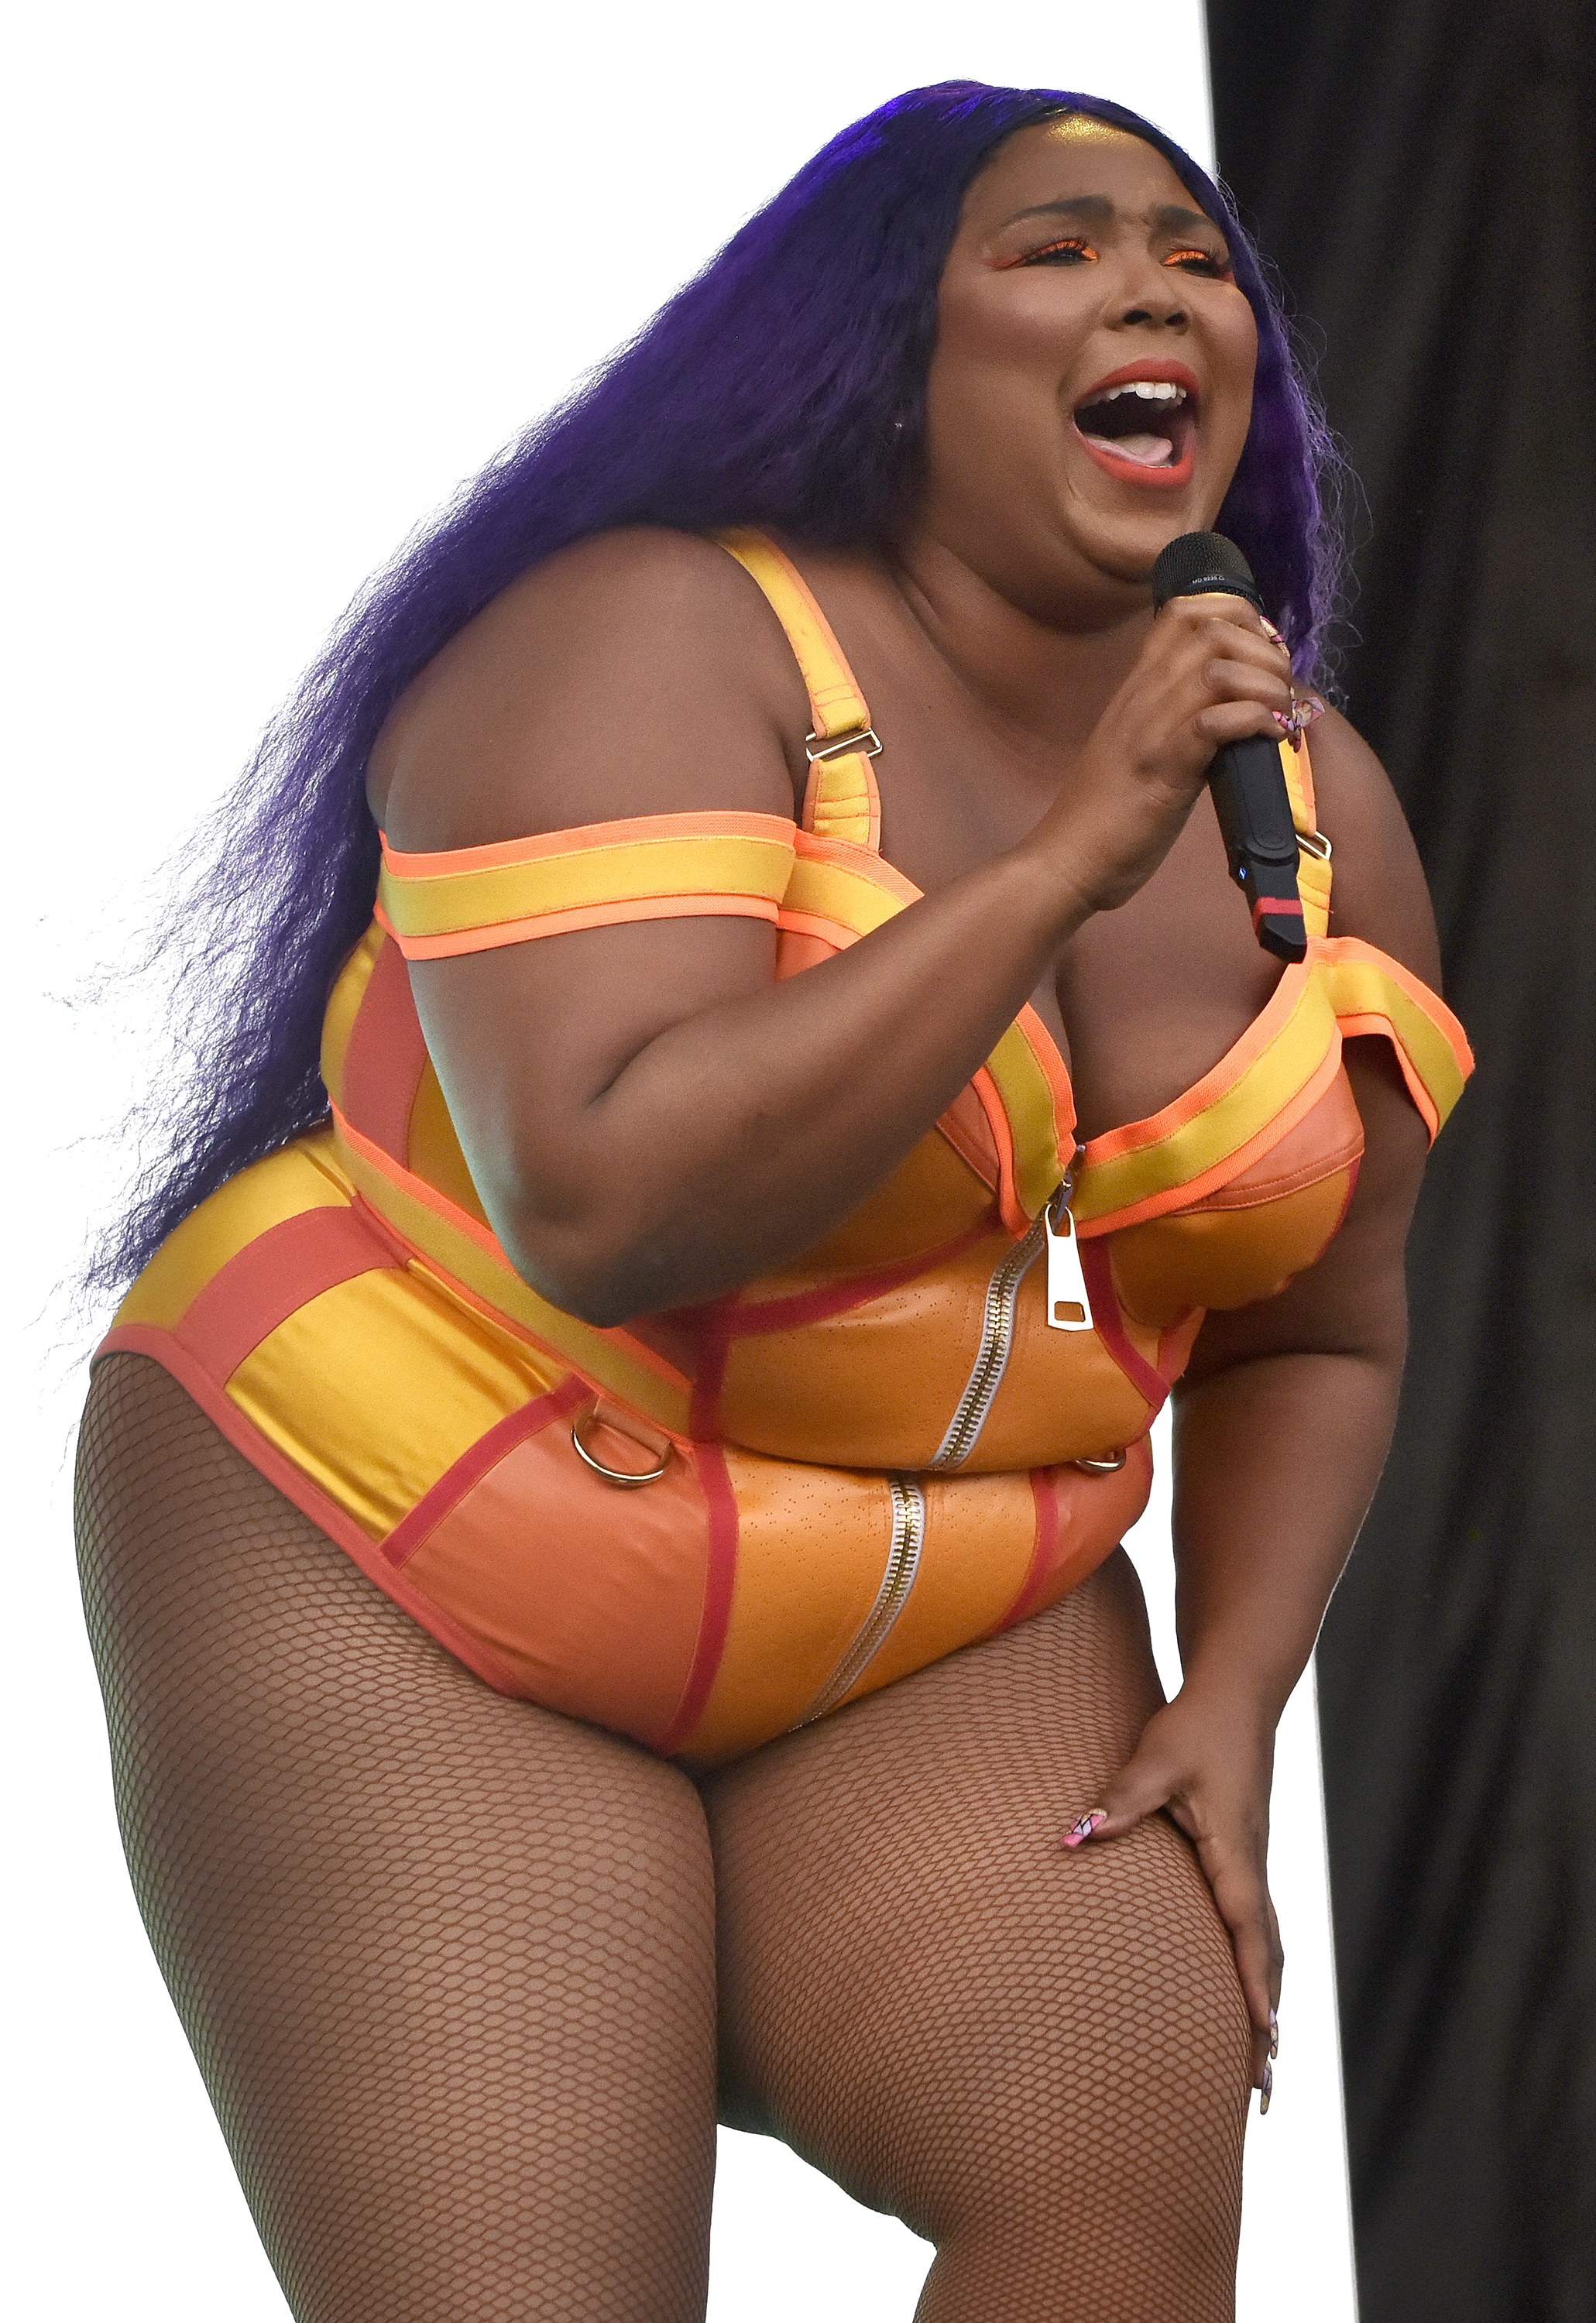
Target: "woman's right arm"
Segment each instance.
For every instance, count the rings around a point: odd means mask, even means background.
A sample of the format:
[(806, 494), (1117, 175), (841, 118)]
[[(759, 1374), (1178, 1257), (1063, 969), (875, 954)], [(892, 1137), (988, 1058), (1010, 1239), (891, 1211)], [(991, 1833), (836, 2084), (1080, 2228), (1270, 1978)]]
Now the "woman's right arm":
[[(985, 1059), (1076, 926), (1134, 893), (1174, 840), (1218, 741), (1264, 730), (1286, 697), (1280, 659), (1241, 604), (1233, 614), (1169, 608), (1033, 833), (810, 971), (775, 981), (775, 931), (765, 922), (696, 917), (622, 924), (410, 966), (427, 1040), (475, 1183), (504, 1249), (528, 1281), (560, 1306), (601, 1325), (712, 1296), (790, 1257), (842, 1219), (927, 1130)], [(612, 819), (690, 809), (792, 813), (790, 743), (808, 724), (803, 693), (774, 616), (725, 553), (683, 536), (636, 532), (587, 543), (527, 576), (438, 658), (408, 704), (386, 784), (385, 829), (401, 850), (436, 850)]]

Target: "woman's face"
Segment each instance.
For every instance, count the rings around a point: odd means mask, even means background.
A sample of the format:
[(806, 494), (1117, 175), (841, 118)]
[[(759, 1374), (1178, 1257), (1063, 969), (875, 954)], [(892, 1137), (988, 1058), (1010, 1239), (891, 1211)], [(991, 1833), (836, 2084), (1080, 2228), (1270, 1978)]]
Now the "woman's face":
[(1251, 306), (1229, 276), (1228, 244), (1161, 157), (1142, 140), (1077, 115), (1017, 132), (972, 184), (940, 284), (938, 338), (929, 373), (924, 483), (916, 528), (955, 553), (1004, 594), (1043, 618), (1095, 623), (1144, 600), (1145, 579), (1160, 547), (1181, 532), (1211, 528), (1240, 456), (1249, 427), (1257, 335)]

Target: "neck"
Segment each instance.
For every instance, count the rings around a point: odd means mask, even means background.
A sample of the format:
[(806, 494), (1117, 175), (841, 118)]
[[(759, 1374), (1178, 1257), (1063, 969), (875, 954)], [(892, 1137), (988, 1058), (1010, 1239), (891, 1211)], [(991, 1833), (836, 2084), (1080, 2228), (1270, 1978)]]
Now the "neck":
[(960, 684), (989, 713), (1051, 752), (1078, 748), (1135, 662), (1153, 618), (1150, 605), (1120, 603), (1078, 609), (1069, 626), (1023, 607), (933, 535), (919, 528), (899, 542), (891, 561), (891, 577), (913, 620)]

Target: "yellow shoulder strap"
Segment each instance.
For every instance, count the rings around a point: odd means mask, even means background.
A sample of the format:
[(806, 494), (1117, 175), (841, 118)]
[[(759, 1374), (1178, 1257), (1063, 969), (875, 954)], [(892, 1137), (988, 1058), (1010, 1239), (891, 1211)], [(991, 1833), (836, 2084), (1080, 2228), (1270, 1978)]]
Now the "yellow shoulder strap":
[(1303, 905), (1306, 933), (1311, 936), (1327, 936), (1332, 880), (1330, 842), (1316, 830), (1314, 784), (1307, 737), (1302, 735), (1298, 750), (1283, 738), (1279, 747), (1294, 824), (1298, 836), (1298, 891)]
[(757, 531), (742, 530), (720, 533), (715, 539), (741, 565), (766, 597), (789, 641), (809, 693), (812, 727), (805, 740), (811, 770), (803, 803), (803, 829), (821, 837), (847, 841), (875, 850), (879, 847), (881, 803), (870, 761), (883, 747), (872, 728), (868, 708), (824, 615), (799, 572), (772, 541)]

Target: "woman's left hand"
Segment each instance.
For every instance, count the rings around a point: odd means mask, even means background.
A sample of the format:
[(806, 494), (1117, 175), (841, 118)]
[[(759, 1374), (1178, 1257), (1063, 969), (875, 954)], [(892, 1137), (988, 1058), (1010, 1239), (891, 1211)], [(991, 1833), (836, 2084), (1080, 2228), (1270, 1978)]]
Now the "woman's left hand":
[(1150, 1720), (1129, 1762), (1062, 1837), (1066, 1848), (1103, 1844), (1130, 1832), (1144, 1817), (1162, 1810), (1190, 1840), (1231, 1937), (1243, 1991), (1253, 2028), (1252, 2079), (1269, 2102), (1283, 1955), (1266, 1871), (1273, 1752), (1273, 1724), (1233, 1699), (1197, 1694), (1189, 1685)]

